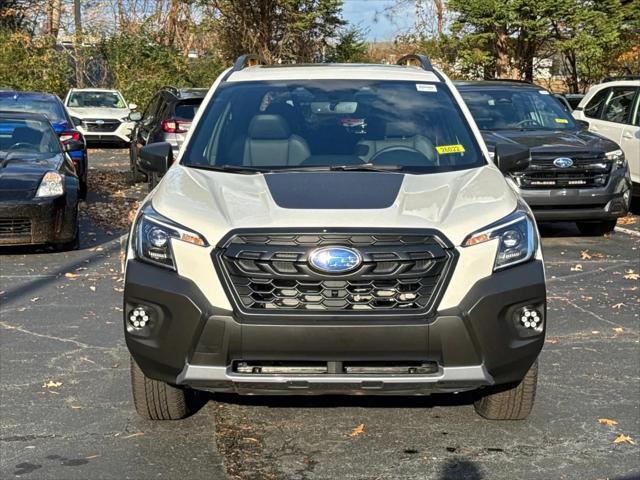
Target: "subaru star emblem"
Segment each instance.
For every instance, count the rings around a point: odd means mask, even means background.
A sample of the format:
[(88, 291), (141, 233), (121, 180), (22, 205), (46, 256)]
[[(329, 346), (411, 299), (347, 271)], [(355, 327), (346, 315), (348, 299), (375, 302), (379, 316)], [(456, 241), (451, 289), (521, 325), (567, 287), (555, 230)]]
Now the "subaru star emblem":
[(566, 157), (558, 157), (560, 158), (556, 158), (553, 162), (554, 165), (560, 168), (568, 168), (572, 166), (574, 161), (570, 158)]
[(354, 270), (362, 263), (362, 256), (356, 251), (348, 248), (338, 247), (326, 247), (314, 250), (309, 257), (309, 262), (312, 267), (319, 271), (329, 273), (342, 273)]
[(104, 120), (99, 119), (94, 122), (98, 125), (103, 125), (105, 123)]

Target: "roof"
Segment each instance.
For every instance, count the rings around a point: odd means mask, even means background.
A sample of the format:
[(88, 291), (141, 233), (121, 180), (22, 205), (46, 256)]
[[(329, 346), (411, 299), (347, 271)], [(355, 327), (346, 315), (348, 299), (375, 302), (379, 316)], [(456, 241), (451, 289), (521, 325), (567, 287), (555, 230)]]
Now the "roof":
[(116, 92), (120, 93), (117, 89), (113, 89), (93, 88), (71, 88), (70, 91), (75, 92)]
[(615, 86), (640, 86), (640, 79), (636, 80), (622, 79), (609, 79), (611, 80), (606, 80), (599, 84), (597, 85), (610, 84), (611, 84)]
[(21, 97), (27, 97), (42, 100), (60, 100), (55, 94), (46, 93), (42, 92), (30, 92), (10, 90), (0, 90), (0, 97), (12, 97), (16, 96)]
[(484, 88), (504, 89), (508, 88), (529, 89), (539, 90), (544, 88), (542, 87), (525, 81), (511, 80), (504, 79), (506, 80), (493, 80), (455, 81), (454, 84), (459, 89)]
[(331, 79), (336, 80), (340, 79), (349, 80), (403, 80), (421, 82), (441, 82), (434, 72), (408, 66), (375, 64), (287, 64), (285, 65), (258, 65), (244, 68), (240, 70), (232, 71), (227, 81), (232, 82), (282, 80), (312, 80)]

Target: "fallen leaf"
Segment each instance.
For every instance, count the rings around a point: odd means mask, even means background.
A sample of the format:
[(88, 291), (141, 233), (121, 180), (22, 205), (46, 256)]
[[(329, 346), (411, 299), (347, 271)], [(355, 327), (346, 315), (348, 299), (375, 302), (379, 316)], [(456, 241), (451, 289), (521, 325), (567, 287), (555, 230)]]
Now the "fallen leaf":
[(623, 303), (619, 303), (612, 306), (613, 309), (619, 309), (624, 306), (626, 305)]
[(89, 286), (89, 289), (93, 292), (97, 291), (96, 290), (96, 287), (94, 286)]
[(96, 454), (92, 455), (84, 457), (86, 459), (90, 459), (97, 458), (101, 456), (100, 454)]
[(617, 327), (613, 328), (613, 330), (615, 333), (623, 333), (624, 329), (621, 327)]
[(609, 426), (613, 426), (618, 424), (618, 422), (614, 420), (606, 418), (598, 418), (598, 422), (601, 424)]
[(623, 277), (624, 279), (631, 280), (636, 280), (640, 279), (640, 274), (637, 273), (632, 270), (628, 270)]
[(575, 266), (571, 267), (570, 271), (582, 272), (583, 270), (583, 268), (581, 264), (576, 264)]
[(628, 216), (617, 219), (617, 223), (619, 225), (629, 225), (634, 224), (636, 223), (636, 219), (632, 216)]
[(114, 289), (113, 287), (114, 291), (119, 292), (119, 293), (124, 291), (124, 289), (122, 288), (114, 287)]
[(40, 297), (35, 297), (30, 299), (31, 302), (35, 302), (39, 300)]
[(70, 272), (68, 272), (64, 274), (65, 278), (76, 278), (80, 275), (76, 274)]
[(123, 439), (126, 439), (139, 436), (143, 436), (144, 434), (144, 432), (139, 432), (123, 437)]
[(351, 437), (355, 437), (360, 435), (364, 433), (365, 429), (365, 425), (363, 424), (359, 424), (358, 426), (353, 429), (353, 430), (350, 434)]
[(634, 445), (635, 445), (635, 443), (631, 437), (623, 434), (619, 434), (615, 439), (613, 443), (616, 444), (624, 443), (628, 443)]
[(71, 405), (70, 408), (73, 409), (82, 409), (83, 407), (76, 405)]
[(546, 343), (553, 344), (557, 344), (558, 342), (559, 341), (555, 338), (547, 338), (545, 342)]
[(588, 250), (584, 250), (582, 251), (581, 252), (581, 259), (584, 260), (588, 260), (592, 259), (592, 256), (589, 254)]
[(244, 437), (243, 440), (250, 442), (252, 442), (257, 443), (258, 441), (258, 440), (252, 437)]
[(601, 332), (599, 331), (595, 330), (590, 332), (593, 334), (598, 334)]
[(62, 384), (62, 382), (58, 382), (50, 380), (49, 381), (45, 381), (42, 387), (45, 388), (57, 388), (61, 386)]

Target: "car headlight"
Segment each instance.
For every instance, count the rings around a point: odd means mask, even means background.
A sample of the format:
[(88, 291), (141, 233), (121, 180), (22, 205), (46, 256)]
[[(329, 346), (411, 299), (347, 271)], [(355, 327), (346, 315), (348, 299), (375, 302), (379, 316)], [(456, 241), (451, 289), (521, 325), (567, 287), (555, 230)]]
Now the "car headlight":
[(533, 220), (528, 213), (522, 210), (518, 210), (498, 222), (468, 236), (463, 243), (462, 247), (468, 247), (496, 239), (499, 241), (497, 252), (494, 264), (494, 271), (502, 269), (525, 262), (531, 259), (535, 253), (537, 246), (537, 236)]
[(605, 157), (613, 162), (615, 168), (621, 168), (626, 165), (624, 152), (620, 149), (619, 149), (605, 153)]
[(138, 259), (176, 270), (171, 244), (173, 240), (182, 241), (196, 245), (203, 246), (208, 245), (204, 237), (197, 233), (178, 225), (157, 213), (149, 204), (143, 210), (137, 221), (135, 232), (135, 247), (136, 255)]
[(75, 126), (82, 126), (82, 119), (81, 119), (77, 117), (73, 117), (72, 115), (71, 119)]
[(46, 173), (42, 179), (40, 184), (37, 190), (35, 195), (37, 198), (56, 197), (62, 195), (64, 192), (64, 184), (63, 177), (58, 173), (54, 171), (51, 171)]

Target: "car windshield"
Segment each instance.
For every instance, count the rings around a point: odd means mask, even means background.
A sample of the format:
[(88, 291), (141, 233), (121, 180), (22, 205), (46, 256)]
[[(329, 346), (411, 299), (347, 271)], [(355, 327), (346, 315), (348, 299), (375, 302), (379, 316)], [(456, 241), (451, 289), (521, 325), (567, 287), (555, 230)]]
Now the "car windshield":
[(126, 104), (121, 95), (117, 92), (87, 91), (70, 92), (69, 98), (67, 102), (67, 106), (73, 108), (115, 108), (122, 109), (126, 108)]
[(51, 157), (53, 155), (61, 153), (61, 149), (58, 137), (47, 122), (35, 119), (8, 118), (0, 118), (0, 160), (4, 160), (18, 156), (22, 159), (39, 159)]
[(236, 82), (222, 86), (204, 112), (182, 159), (182, 164), (204, 168), (224, 168), (230, 171), (302, 169), (359, 168), (409, 171), (413, 173), (428, 173), (472, 168), (486, 164), (468, 124), (446, 86), (440, 83), (346, 80), (278, 82)]
[(544, 90), (520, 89), (483, 89), (471, 90), (461, 89), (461, 93), (473, 116), (479, 128), (485, 130), (572, 130), (578, 128), (571, 116), (555, 97)]
[(0, 95), (0, 111), (27, 112), (32, 113), (36, 113), (44, 115), (53, 123), (60, 123), (66, 121), (65, 115), (61, 101), (52, 97), (48, 98), (38, 97), (16, 93)]

